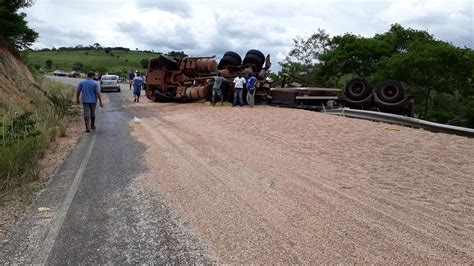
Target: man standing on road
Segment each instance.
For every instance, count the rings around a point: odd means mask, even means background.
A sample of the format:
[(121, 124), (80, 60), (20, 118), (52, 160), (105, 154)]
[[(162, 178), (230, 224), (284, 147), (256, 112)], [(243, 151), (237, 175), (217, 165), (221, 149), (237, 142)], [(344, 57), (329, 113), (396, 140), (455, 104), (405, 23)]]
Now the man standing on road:
[(133, 86), (134, 102), (139, 102), (139, 99), (141, 94), (141, 90), (143, 86), (144, 81), (143, 80), (140, 73), (138, 72), (136, 77), (133, 80)]
[(238, 99), (241, 107), (243, 104), (242, 95), (243, 87), (246, 82), (245, 78), (243, 78), (240, 72), (236, 78), (235, 78), (233, 82), (234, 84), (234, 98), (232, 107), (235, 107), (237, 104)]
[(223, 79), (225, 78), (221, 77), (221, 73), (218, 73), (218, 76), (214, 78), (214, 83), (212, 91), (212, 106), (215, 106), (215, 98), (216, 94), (217, 94), (221, 101), (221, 106), (223, 106), (223, 94), (221, 89), (222, 83), (225, 80)]
[(133, 80), (135, 76), (133, 72), (129, 72), (128, 75), (129, 85), (131, 91)]
[(253, 107), (254, 106), (255, 90), (256, 77), (252, 75), (250, 75), (250, 77), (247, 81), (247, 96), (246, 98), (248, 103), (250, 107)]
[[(95, 111), (98, 98), (99, 102), (101, 108), (103, 105), (99, 87), (96, 81), (93, 80), (95, 73), (93, 72), (88, 72), (86, 79), (81, 81), (77, 88), (76, 99), (77, 105), (81, 102), (79, 98), (82, 92), (82, 100), (86, 132), (89, 133), (91, 129), (95, 129)], [(90, 125), (88, 124), (90, 120)]]

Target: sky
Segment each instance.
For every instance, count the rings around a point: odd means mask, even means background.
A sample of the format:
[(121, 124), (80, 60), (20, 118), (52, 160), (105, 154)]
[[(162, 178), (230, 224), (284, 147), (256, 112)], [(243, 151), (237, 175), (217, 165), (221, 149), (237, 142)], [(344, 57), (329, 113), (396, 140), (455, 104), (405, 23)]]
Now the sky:
[(235, 51), (243, 57), (249, 49), (259, 49), (265, 54), (271, 54), (272, 62), (280, 62), (285, 58), (293, 46), (293, 39), (298, 36), (307, 38), (319, 28), (323, 29), (331, 36), (347, 33), (368, 37), (388, 31), (391, 24), (398, 23), (404, 27), (427, 31), (437, 39), (452, 43), (456, 46), (474, 48), (474, 0), (382, 0), (378, 1), (320, 0), (309, 1), (291, 0), (260, 0), (213, 0), (164, 0), (36, 0), (33, 6), (23, 10), (27, 15), (28, 25), (39, 33), (40, 37), (32, 48), (46, 48), (81, 45), (85, 46), (97, 43), (103, 46), (120, 47), (158, 52), (183, 51), (188, 55), (203, 56), (216, 55), (218, 59), (227, 51)]

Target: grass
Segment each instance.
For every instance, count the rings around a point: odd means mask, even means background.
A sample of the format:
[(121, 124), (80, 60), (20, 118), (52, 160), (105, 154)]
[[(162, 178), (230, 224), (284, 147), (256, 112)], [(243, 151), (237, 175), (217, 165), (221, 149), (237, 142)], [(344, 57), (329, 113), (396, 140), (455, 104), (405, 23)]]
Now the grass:
[(38, 88), (29, 88), (28, 93), (32, 100), (33, 110), (23, 111), (13, 106), (0, 115), (0, 200), (7, 198), (15, 198), (21, 202), (21, 206), (26, 206), (31, 200), (35, 192), (42, 188), (42, 181), (39, 172), (38, 162), (43, 156), (57, 137), (65, 136), (68, 122), (79, 113), (72, 101), (75, 91), (74, 87), (50, 80), (40, 79)]
[[(82, 71), (86, 72), (90, 70), (94, 70), (102, 72), (111, 72), (121, 74), (136, 70), (142, 71), (146, 70), (140, 66), (140, 61), (143, 59), (147, 59), (158, 56), (158, 54), (150, 52), (142, 51), (110, 50), (111, 57), (105, 53), (104, 49), (99, 49), (95, 50), (58, 51), (30, 51), (25, 54), (24, 55), (29, 65), (39, 66), (47, 71), (53, 72), (56, 69), (60, 69), (66, 72), (66, 73), (73, 70), (73, 66), (77, 61), (83, 64)], [(46, 60), (52, 60), (52, 69), (47, 69), (46, 64)]]

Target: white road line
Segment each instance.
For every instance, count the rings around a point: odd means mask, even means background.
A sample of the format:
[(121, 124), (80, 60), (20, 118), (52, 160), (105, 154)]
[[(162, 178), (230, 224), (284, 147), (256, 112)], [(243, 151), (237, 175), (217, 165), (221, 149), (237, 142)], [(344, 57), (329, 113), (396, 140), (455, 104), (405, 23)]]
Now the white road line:
[[(57, 218), (53, 222), (47, 234), (42, 247), (39, 253), (36, 257), (38, 259), (38, 263), (46, 264), (57, 237), (65, 219), (67, 215), (69, 209), (76, 194), (78, 187), (81, 182), (83, 175), (89, 160), (94, 146), (97, 134), (93, 133), (92, 132), (90, 141), (85, 155), (83, 158), (79, 168), (74, 177), (73, 182), (68, 192), (60, 210), (57, 215)], [(98, 130), (98, 126), (96, 130)]]

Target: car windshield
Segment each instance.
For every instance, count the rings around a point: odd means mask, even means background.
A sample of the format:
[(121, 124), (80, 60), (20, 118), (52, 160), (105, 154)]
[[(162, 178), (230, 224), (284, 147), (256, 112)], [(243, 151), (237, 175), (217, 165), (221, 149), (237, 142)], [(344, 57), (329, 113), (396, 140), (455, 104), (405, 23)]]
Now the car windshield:
[(117, 80), (117, 77), (115, 76), (104, 76), (103, 75), (102, 80)]

